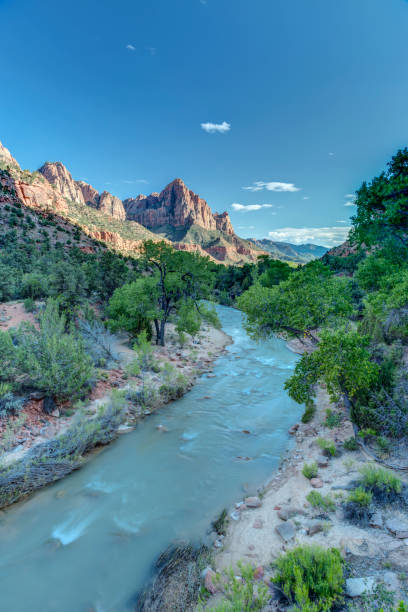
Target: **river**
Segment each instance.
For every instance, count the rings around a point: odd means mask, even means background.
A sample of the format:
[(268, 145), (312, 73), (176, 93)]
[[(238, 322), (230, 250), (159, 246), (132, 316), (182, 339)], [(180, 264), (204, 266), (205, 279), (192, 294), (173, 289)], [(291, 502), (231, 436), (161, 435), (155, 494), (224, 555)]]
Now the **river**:
[[(154, 560), (172, 541), (181, 539), (195, 541), (204, 536), (211, 522), (221, 510), (255, 491), (277, 468), (282, 454), (290, 443), (287, 429), (300, 418), (302, 408), (289, 399), (283, 388), (284, 381), (291, 373), (298, 358), (277, 338), (255, 344), (244, 332), (241, 312), (225, 307), (217, 307), (224, 331), (235, 341), (216, 362), (212, 376), (204, 375), (187, 395), (147, 418), (132, 433), (122, 436), (79, 470), (56, 484), (38, 492), (31, 498), (8, 509), (0, 522), (0, 610), (6, 612), (124, 612), (131, 609), (134, 596), (149, 577)], [(157, 425), (163, 425), (168, 431), (160, 431)]]

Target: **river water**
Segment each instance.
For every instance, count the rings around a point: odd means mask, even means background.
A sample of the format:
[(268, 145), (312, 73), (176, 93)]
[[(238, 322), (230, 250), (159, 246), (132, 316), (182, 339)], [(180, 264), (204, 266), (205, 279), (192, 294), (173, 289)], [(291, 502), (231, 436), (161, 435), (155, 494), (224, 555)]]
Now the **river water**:
[[(234, 344), (216, 361), (212, 378), (205, 374), (187, 395), (149, 417), (130, 434), (121, 437), (79, 470), (58, 483), (39, 492), (26, 501), (8, 509), (0, 522), (0, 610), (6, 612), (124, 612), (131, 609), (134, 596), (149, 577), (154, 560), (172, 541), (181, 539), (195, 541), (205, 536), (211, 522), (222, 509), (252, 493), (272, 474), (289, 443), (288, 429), (300, 416), (302, 409), (286, 396), (283, 385), (295, 366), (297, 356), (288, 350), (283, 340), (273, 339), (256, 344), (250, 340), (243, 329), (241, 312), (229, 308), (217, 307), (223, 328), (233, 338)], [(157, 430), (158, 424), (166, 427), (168, 432)]]

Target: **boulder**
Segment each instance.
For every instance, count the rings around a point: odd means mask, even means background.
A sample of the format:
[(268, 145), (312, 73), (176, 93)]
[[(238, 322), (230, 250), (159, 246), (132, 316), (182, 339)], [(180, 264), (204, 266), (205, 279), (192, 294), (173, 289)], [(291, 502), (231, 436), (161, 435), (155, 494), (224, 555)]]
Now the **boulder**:
[(310, 481), (311, 486), (314, 488), (322, 488), (323, 486), (323, 481), (319, 478), (312, 478)]
[(362, 596), (363, 594), (367, 595), (373, 593), (375, 586), (375, 581), (374, 577), (350, 578), (346, 580), (346, 592), (348, 596), (353, 598)]
[(379, 528), (380, 530), (383, 526), (383, 518), (381, 513), (377, 511), (371, 517), (369, 523), (370, 526), (374, 528)]
[(204, 585), (208, 592), (212, 594), (216, 593), (217, 589), (215, 584), (216, 574), (211, 568), (207, 568), (205, 571), (204, 580)]
[(262, 504), (260, 499), (256, 496), (253, 496), (245, 498), (244, 502), (247, 508), (257, 508), (261, 506)]
[(403, 539), (408, 538), (408, 522), (401, 520), (397, 518), (393, 518), (387, 520), (385, 524), (386, 528), (394, 535), (399, 539)]
[(316, 459), (319, 468), (325, 468), (327, 467), (329, 462), (329, 458), (328, 457), (324, 455), (321, 455), (317, 457), (317, 461)]
[(282, 523), (276, 526), (276, 531), (285, 543), (289, 542), (295, 537), (296, 531), (294, 523), (290, 520)]

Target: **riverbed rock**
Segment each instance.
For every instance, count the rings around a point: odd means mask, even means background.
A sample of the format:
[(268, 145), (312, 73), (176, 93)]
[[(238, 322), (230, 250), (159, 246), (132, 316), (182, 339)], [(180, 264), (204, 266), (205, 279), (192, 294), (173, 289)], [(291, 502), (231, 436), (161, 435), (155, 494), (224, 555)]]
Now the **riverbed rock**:
[(253, 496), (245, 498), (244, 502), (247, 507), (250, 508), (259, 508), (262, 504), (261, 500), (256, 496)]
[(254, 579), (257, 580), (261, 579), (264, 575), (264, 569), (262, 566), (258, 566), (254, 571)]
[(314, 488), (322, 488), (323, 486), (323, 481), (319, 478), (312, 478), (310, 481), (311, 486)]
[(279, 509), (277, 513), (278, 516), (281, 520), (286, 521), (295, 516), (298, 514), (304, 514), (304, 511), (300, 509), (294, 507), (288, 506), (290, 507), (283, 508), (279, 508)]
[(275, 530), (285, 543), (289, 542), (295, 537), (296, 531), (294, 523), (290, 519), (288, 521), (281, 523), (277, 526)]
[(383, 525), (383, 518), (381, 512), (376, 511), (371, 517), (369, 521), (369, 525), (374, 528), (382, 529)]
[(393, 518), (387, 520), (385, 524), (386, 528), (397, 538), (402, 539), (408, 538), (408, 522), (401, 520), (397, 518)]
[(391, 591), (397, 591), (399, 588), (399, 580), (397, 574), (393, 572), (388, 571), (384, 573), (383, 577), (383, 581), (386, 588)]
[(362, 596), (364, 594), (372, 594), (375, 587), (375, 581), (374, 577), (370, 576), (368, 577), (354, 578), (350, 578), (346, 580), (346, 592), (348, 596), (353, 598)]
[(325, 468), (327, 467), (329, 462), (329, 458), (327, 456), (321, 455), (319, 456), (318, 456), (316, 461), (319, 468)]
[(299, 423), (297, 423), (290, 427), (288, 431), (290, 435), (295, 435), (295, 434), (298, 430), (300, 426)]
[(216, 574), (211, 568), (208, 568), (205, 574), (204, 579), (204, 583), (205, 587), (211, 594), (215, 594), (217, 590), (217, 588), (215, 584)]
[(323, 531), (323, 524), (319, 522), (315, 523), (314, 523), (308, 527), (307, 531), (307, 535), (311, 537), (316, 534)]

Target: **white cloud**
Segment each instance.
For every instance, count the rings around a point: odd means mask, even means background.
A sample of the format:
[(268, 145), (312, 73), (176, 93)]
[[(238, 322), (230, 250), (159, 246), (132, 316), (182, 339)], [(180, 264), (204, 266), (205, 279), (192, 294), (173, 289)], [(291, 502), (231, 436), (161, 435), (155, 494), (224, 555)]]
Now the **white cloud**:
[(271, 208), (274, 206), (271, 204), (259, 204), (245, 205), (237, 203), (233, 203), (232, 206), (233, 210), (243, 212), (257, 211), (263, 208)]
[(343, 224), (347, 223), (347, 221), (345, 220), (338, 220), (335, 222)]
[(325, 246), (335, 246), (345, 241), (351, 228), (349, 226), (345, 227), (335, 227), (322, 227), (316, 228), (306, 227), (298, 228), (290, 227), (280, 228), (269, 232), (268, 234), (270, 239), (277, 241), (290, 242), (296, 244), (313, 243)]
[(251, 230), (255, 229), (255, 226), (251, 225), (249, 226), (238, 226), (237, 225), (238, 229), (249, 229)]
[(356, 205), (355, 201), (348, 201), (344, 203), (344, 206), (349, 207), (354, 206)]
[(309, 200), (310, 198), (310, 196), (305, 196), (304, 195), (303, 200)]
[(135, 51), (136, 49), (136, 47), (135, 46), (131, 44), (127, 44), (126, 46), (126, 50), (127, 49), (131, 51)]
[(225, 133), (231, 130), (231, 124), (225, 121), (221, 122), (223, 123), (218, 124), (209, 122), (203, 123), (201, 123), (201, 128), (208, 133)]
[(355, 199), (356, 197), (356, 195), (354, 194), (346, 194), (344, 197), (347, 199)]
[(271, 182), (255, 181), (252, 186), (243, 187), (243, 189), (255, 192), (265, 189), (268, 191), (281, 192), (295, 192), (300, 191), (300, 188), (296, 187), (293, 183), (289, 183), (273, 181)]

